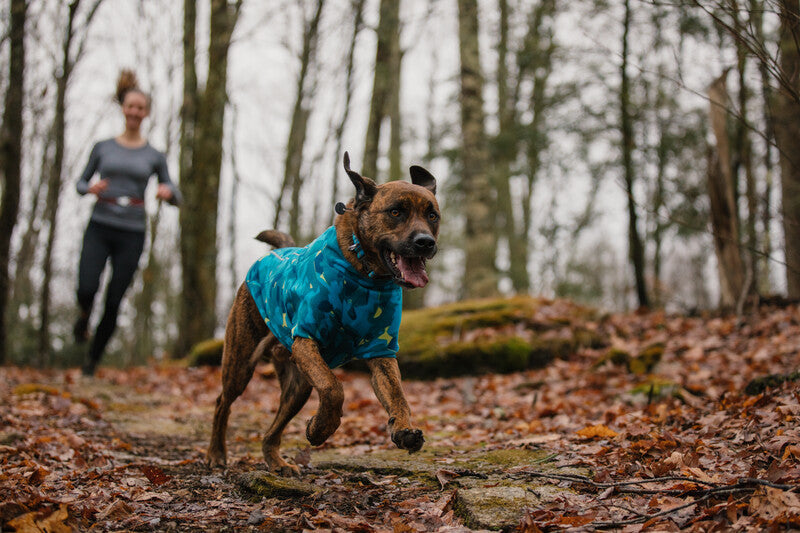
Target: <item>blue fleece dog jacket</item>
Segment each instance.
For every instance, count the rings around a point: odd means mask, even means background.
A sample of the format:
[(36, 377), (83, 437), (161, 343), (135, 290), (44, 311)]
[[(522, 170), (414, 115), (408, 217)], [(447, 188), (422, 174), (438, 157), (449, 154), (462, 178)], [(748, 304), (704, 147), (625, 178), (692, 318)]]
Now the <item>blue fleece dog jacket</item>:
[(396, 357), (402, 305), (402, 289), (390, 279), (372, 279), (362, 275), (347, 261), (338, 246), (335, 227), (332, 226), (306, 247), (281, 248), (272, 251), (254, 264), (247, 273), (246, 284), (267, 326), (283, 345), (291, 350), (294, 338), (301, 337), (316, 340), (323, 358), (330, 368), (336, 368), (353, 359), (366, 359), (378, 357)]

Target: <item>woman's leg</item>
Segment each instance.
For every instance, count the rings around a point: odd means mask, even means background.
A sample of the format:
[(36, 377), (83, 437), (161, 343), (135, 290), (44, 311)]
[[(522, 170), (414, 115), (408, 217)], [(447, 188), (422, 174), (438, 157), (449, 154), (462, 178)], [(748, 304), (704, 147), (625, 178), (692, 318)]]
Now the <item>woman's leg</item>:
[(104, 235), (103, 228), (97, 224), (90, 222), (85, 231), (79, 264), (78, 275), (77, 300), (80, 308), (80, 315), (73, 328), (73, 332), (76, 342), (85, 342), (89, 337), (88, 326), (94, 299), (99, 287), (100, 278), (108, 258), (111, 253), (111, 249)]
[(116, 327), (117, 318), (122, 299), (132, 280), (138, 267), (138, 262), (143, 249), (145, 237), (144, 232), (113, 230), (118, 234), (112, 247), (111, 256), (112, 273), (107, 289), (104, 313), (96, 331), (89, 350), (89, 362), (83, 373), (92, 374), (102, 356), (108, 342)]

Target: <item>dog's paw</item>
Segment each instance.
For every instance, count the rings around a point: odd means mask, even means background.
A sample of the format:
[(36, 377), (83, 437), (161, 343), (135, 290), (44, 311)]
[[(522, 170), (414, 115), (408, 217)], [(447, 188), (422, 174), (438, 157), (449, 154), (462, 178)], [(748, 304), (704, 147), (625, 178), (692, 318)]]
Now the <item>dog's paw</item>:
[(422, 448), (425, 439), (421, 430), (419, 429), (402, 429), (392, 432), (391, 437), (392, 440), (398, 448), (407, 450), (411, 453), (418, 451)]
[[(335, 432), (339, 425), (338, 420), (336, 423), (332, 423), (328, 420), (324, 418), (320, 418), (319, 415), (314, 415), (309, 421), (306, 428), (306, 438), (312, 446), (318, 446), (322, 444)], [(327, 421), (327, 424), (323, 423)]]
[(205, 462), (207, 467), (212, 469), (217, 468), (226, 468), (226, 458), (224, 454), (212, 453), (208, 452), (206, 456), (206, 460)]

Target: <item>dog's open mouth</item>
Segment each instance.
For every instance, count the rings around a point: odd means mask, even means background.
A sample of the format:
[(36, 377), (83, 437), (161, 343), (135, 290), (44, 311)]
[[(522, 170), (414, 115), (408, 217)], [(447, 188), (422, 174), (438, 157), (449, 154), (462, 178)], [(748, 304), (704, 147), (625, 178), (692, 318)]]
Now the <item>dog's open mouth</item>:
[(420, 288), (425, 286), (429, 280), (425, 266), (426, 260), (424, 257), (414, 257), (401, 255), (389, 250), (384, 250), (382, 255), (384, 262), (391, 272), (398, 283), (409, 288)]

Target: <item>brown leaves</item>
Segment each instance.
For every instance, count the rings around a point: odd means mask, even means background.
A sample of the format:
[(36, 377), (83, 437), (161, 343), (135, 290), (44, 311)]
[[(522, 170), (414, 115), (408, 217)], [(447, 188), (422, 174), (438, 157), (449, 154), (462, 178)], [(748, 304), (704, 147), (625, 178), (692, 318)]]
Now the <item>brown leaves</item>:
[(30, 512), (17, 517), (10, 521), (8, 525), (14, 528), (17, 533), (72, 533), (74, 529), (65, 523), (69, 516), (68, 509), (66, 504), (61, 504), (57, 510), (44, 517), (39, 518), (39, 512)]
[(576, 432), (581, 437), (585, 439), (614, 439), (619, 434), (602, 424), (596, 424), (598, 425), (588, 426)]
[[(89, 395), (74, 371), (45, 371), (0, 367), (0, 494), (0, 527), (69, 527), (80, 530), (188, 530), (254, 527), (289, 530), (323, 528), (341, 531), (466, 531), (454, 507), (456, 496), (474, 478), (459, 462), (464, 450), (511, 451), (542, 449), (544, 465), (510, 463), (497, 470), (510, 480), (523, 479), (536, 492), (543, 484), (571, 489), (554, 500), (545, 499), (520, 522), (519, 531), (576, 528), (592, 529), (611, 522), (621, 529), (757, 530), (800, 525), (797, 487), (800, 483), (800, 397), (796, 382), (773, 386), (754, 396), (743, 395), (743, 387), (755, 377), (800, 368), (800, 310), (794, 307), (762, 310), (741, 320), (727, 317), (704, 319), (649, 313), (609, 316), (596, 323), (576, 323), (634, 355), (656, 345), (664, 349), (648, 375), (638, 376), (614, 361), (594, 364), (609, 351), (608, 346), (578, 351), (541, 369), (513, 374), (403, 382), (415, 423), (427, 434), (426, 451), (433, 460), (429, 481), (421, 484), (401, 474), (319, 471), (304, 439), (305, 422), (318, 405), (315, 396), (286, 430), (284, 453), (302, 467), (303, 479), (324, 489), (313, 499), (245, 501), (225, 473), (207, 471), (202, 462), (215, 397), (219, 390), (219, 370), (147, 366), (123, 371), (103, 368)], [(346, 391), (342, 426), (324, 445), (340, 455), (362, 456), (377, 450), (392, 450), (385, 412), (375, 399), (367, 376), (337, 369)], [(235, 405), (231, 416), (229, 468), (238, 473), (262, 468), (259, 443), (281, 395), (277, 382), (271, 379), (253, 380)], [(545, 480), (532, 475), (544, 471), (560, 475)], [(270, 376), (271, 366), (258, 370)]]

